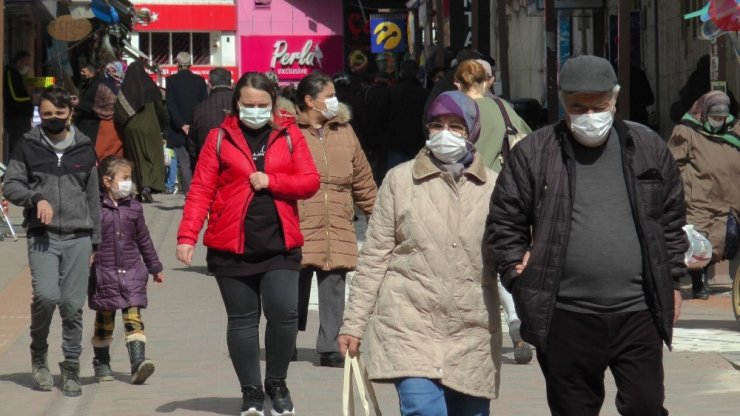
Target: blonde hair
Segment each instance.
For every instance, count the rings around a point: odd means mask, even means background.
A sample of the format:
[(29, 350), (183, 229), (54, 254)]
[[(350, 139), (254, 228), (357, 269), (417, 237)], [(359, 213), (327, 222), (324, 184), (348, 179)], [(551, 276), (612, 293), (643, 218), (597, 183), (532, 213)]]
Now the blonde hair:
[(454, 75), (454, 79), (461, 87), (465, 91), (469, 90), (475, 85), (479, 84), (488, 80), (488, 76), (484, 67), (479, 63), (474, 60), (467, 60), (460, 63)]

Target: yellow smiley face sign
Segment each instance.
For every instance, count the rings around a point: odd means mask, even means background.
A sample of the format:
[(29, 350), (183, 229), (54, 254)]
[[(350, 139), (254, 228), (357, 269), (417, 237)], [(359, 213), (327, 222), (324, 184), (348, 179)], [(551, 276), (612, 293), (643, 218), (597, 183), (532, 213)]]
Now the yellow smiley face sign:
[(373, 32), (374, 38), (374, 42), (376, 45), (381, 47), (385, 50), (392, 50), (399, 46), (402, 40), (402, 30), (396, 23), (389, 21), (385, 21), (376, 26)]

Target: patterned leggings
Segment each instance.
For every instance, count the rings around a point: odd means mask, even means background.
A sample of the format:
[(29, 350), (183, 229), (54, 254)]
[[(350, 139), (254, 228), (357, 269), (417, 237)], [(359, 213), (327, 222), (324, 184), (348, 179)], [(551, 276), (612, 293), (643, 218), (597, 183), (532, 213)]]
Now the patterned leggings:
[[(94, 335), (92, 341), (94, 347), (103, 347), (111, 345), (115, 324), (116, 309), (112, 311), (98, 311), (96, 314), (94, 329)], [(126, 338), (127, 341), (139, 335), (137, 338), (143, 338), (144, 332), (144, 325), (141, 318), (140, 309), (137, 307), (122, 308), (122, 320), (124, 325)]]

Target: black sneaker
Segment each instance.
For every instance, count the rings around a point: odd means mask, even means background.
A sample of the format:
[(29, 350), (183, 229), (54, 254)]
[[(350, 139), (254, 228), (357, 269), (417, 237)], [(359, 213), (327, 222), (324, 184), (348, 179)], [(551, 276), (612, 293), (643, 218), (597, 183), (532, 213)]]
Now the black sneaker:
[(262, 386), (250, 385), (242, 388), (243, 397), (242, 410), (239, 416), (264, 416), (263, 408), (264, 398), (264, 394)]
[(271, 412), (272, 416), (295, 416), (295, 411), (285, 379), (265, 379), (265, 389), (271, 400), (272, 404), (272, 408)]

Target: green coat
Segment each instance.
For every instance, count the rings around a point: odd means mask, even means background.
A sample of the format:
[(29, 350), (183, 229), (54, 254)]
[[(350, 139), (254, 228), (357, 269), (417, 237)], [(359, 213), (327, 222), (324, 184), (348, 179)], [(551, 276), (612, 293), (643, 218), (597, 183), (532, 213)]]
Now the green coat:
[[(505, 130), (505, 123), (499, 107), (493, 99), (486, 97), (475, 99), (480, 111), (481, 133), (475, 147), (485, 166), (498, 173), (502, 168), (500, 157)], [(512, 123), (519, 133), (531, 133), (531, 130), (524, 120), (519, 117), (509, 103), (503, 101), (505, 107)]]
[[(165, 172), (163, 142), (163, 129), (167, 124), (167, 114), (164, 106), (161, 101), (146, 103), (144, 107), (125, 122), (122, 127), (125, 157), (131, 160), (134, 164), (133, 179), (139, 191), (147, 187), (153, 190), (161, 192), (165, 190)], [(125, 111), (117, 101), (115, 118), (119, 123), (127, 118)]]

